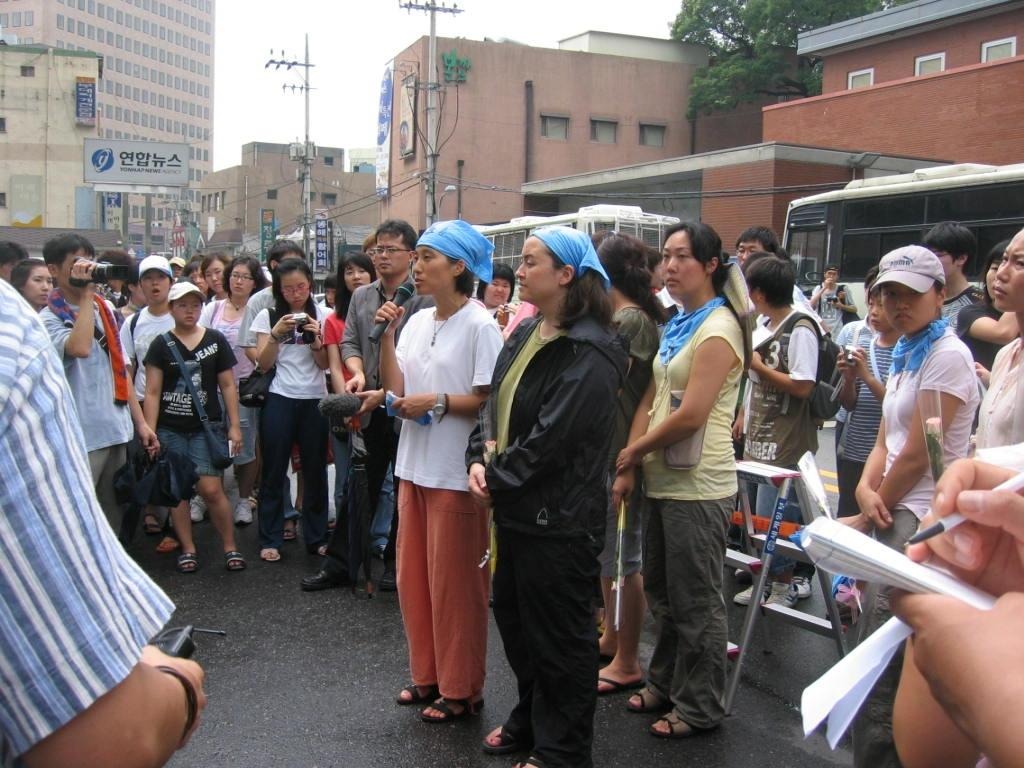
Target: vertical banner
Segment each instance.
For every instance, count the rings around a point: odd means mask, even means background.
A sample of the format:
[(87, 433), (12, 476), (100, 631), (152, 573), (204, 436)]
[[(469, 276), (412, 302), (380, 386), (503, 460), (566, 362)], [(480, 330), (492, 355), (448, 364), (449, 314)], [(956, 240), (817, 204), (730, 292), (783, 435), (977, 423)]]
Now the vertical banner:
[(329, 264), (330, 258), (329, 254), (328, 233), (328, 213), (327, 209), (317, 209), (315, 212), (315, 247), (314, 272), (327, 272), (329, 269)]
[(399, 124), (399, 155), (404, 158), (414, 156), (416, 144), (416, 103), (417, 83), (415, 75), (410, 75), (403, 80), (400, 105)]
[(122, 228), (123, 215), (122, 202), (122, 193), (107, 192), (103, 193), (103, 227), (105, 230), (121, 232)]
[(392, 113), (393, 97), (393, 82), (392, 71), (390, 65), (385, 68), (381, 84), (377, 137), (376, 176), (376, 193), (379, 198), (384, 198), (388, 196), (389, 190), (390, 159), (390, 148)]
[(96, 125), (96, 81), (94, 77), (76, 77), (75, 92), (75, 121), (77, 125), (85, 125), (92, 126)]
[(267, 251), (274, 241), (274, 209), (260, 209), (260, 252), (262, 261), (266, 264), (266, 257)]
[(11, 212), (11, 224), (15, 227), (44, 227), (43, 204), (43, 180), (41, 176), (35, 175), (12, 175), (9, 182), (10, 186), (10, 196), (9, 205)]

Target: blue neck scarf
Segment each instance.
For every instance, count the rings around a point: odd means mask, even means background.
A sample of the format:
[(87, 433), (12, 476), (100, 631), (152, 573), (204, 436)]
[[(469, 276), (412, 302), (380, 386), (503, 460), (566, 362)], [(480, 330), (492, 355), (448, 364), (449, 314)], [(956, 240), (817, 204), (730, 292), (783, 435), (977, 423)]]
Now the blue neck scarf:
[(712, 311), (726, 305), (724, 297), (716, 297), (692, 312), (678, 313), (671, 318), (666, 325), (659, 347), (660, 358), (663, 365), (668, 365), (669, 361), (682, 349)]
[(894, 348), (890, 375), (897, 375), (905, 370), (909, 373), (913, 373), (919, 370), (935, 341), (942, 337), (948, 328), (948, 321), (943, 318), (933, 321), (921, 331), (911, 337), (901, 336)]

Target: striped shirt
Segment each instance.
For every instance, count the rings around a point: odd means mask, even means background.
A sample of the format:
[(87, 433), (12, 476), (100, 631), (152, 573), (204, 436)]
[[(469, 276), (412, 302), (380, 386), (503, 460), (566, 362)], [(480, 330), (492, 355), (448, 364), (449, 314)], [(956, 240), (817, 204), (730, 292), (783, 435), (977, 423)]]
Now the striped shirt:
[(7, 282), (0, 281), (0, 762), (13, 766), (17, 757), (60, 728), (125, 679), (140, 658), (142, 646), (167, 622), (174, 605), (128, 556), (118, 542), (96, 500), (84, 440), (62, 365), (38, 316)]
[[(841, 439), (845, 460), (856, 462), (866, 462), (868, 456), (875, 445), (882, 417), (882, 404), (862, 379), (857, 380), (857, 402), (855, 408), (848, 413), (847, 420)], [(856, 345), (865, 350), (868, 359), (867, 366), (872, 375), (884, 384), (888, 381), (894, 347), (882, 347), (868, 334), (857, 334)]]

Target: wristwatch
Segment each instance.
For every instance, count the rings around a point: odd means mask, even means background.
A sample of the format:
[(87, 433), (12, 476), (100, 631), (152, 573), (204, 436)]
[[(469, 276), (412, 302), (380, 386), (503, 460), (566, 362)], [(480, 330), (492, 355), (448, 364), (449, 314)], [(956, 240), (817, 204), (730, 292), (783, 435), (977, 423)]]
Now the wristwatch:
[(435, 420), (440, 421), (448, 411), (448, 396), (439, 392), (436, 396), (436, 400), (434, 405), (431, 409)]

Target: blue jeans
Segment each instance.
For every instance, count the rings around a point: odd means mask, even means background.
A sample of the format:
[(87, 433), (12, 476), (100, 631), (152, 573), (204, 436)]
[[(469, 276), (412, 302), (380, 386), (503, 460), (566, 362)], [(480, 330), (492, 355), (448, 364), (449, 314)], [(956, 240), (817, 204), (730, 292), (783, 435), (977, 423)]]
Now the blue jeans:
[(377, 508), (371, 523), (371, 531), (372, 543), (374, 548), (383, 550), (387, 544), (396, 507), (395, 502), (395, 490), (393, 472), (393, 462), (388, 467), (378, 498)]
[(319, 413), (317, 399), (294, 399), (275, 394), (269, 394), (261, 416), (260, 437), (263, 450), (263, 462), (258, 512), (259, 520), (259, 541), (261, 548), (280, 549), (283, 544), (283, 528), (285, 508), (284, 492), (292, 444), (298, 443), (304, 481), (302, 512), (304, 544), (311, 554), (327, 541), (327, 495), (326, 450), (329, 430), (327, 420)]

